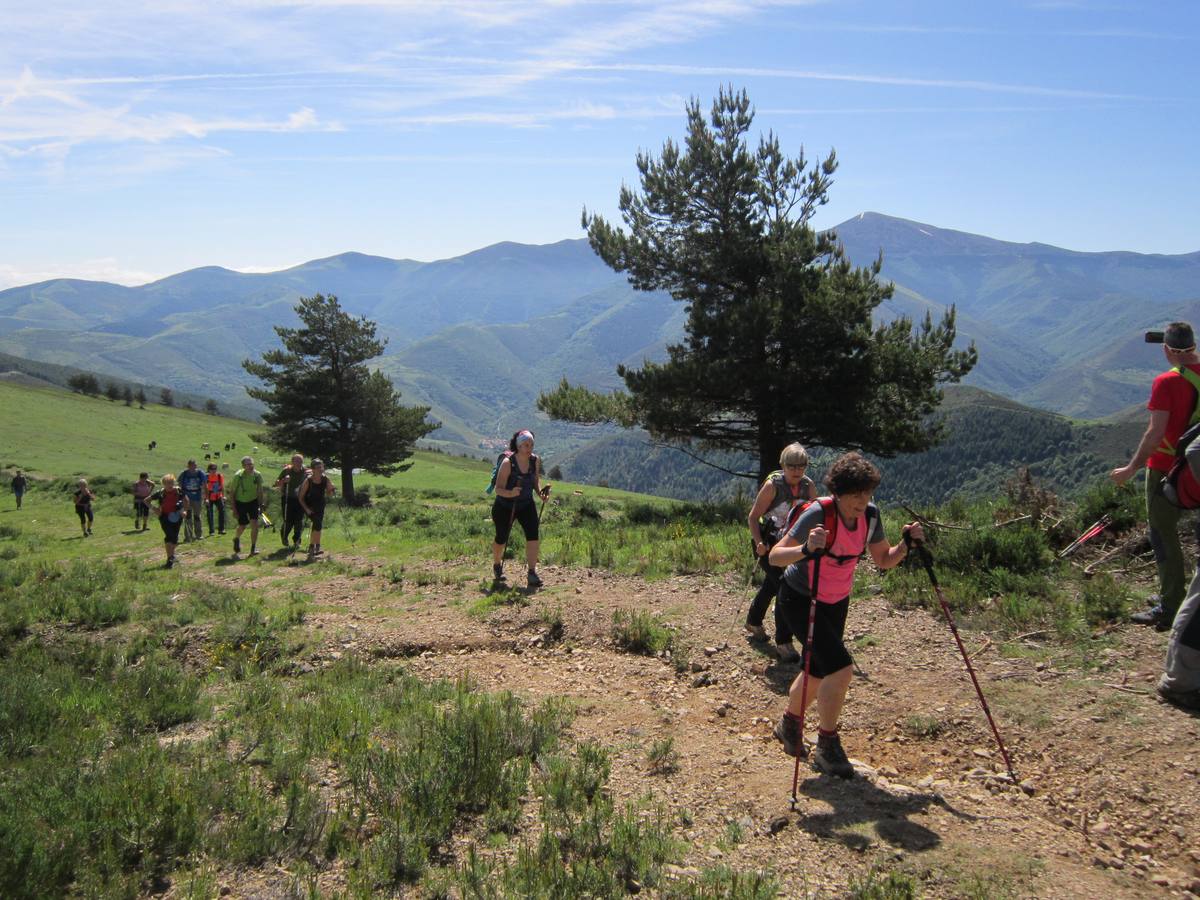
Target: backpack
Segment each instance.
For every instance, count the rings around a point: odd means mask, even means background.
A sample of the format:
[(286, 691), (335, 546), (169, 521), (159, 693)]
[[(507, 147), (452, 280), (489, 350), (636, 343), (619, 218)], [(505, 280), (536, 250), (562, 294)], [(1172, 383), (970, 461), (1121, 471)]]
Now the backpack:
[[(490, 481), (485, 489), (485, 493), (492, 494), (495, 488), (499, 469), (505, 460), (511, 460), (517, 455), (516, 452), (510, 449), (506, 449), (497, 456), (491, 475)], [(536, 454), (531, 454), (531, 463), (533, 467), (532, 471), (537, 473), (540, 462)], [(515, 468), (515, 464), (510, 464), (510, 481)], [(511, 489), (511, 485), (507, 485), (505, 489)]]
[[(821, 504), (824, 516), (823, 527), (827, 533), (826, 550), (824, 556), (838, 563), (845, 563), (857, 558), (859, 554), (847, 556), (836, 555), (827, 551), (835, 545), (840, 517), (837, 514), (834, 497), (820, 497), (815, 500), (799, 503), (789, 512), (786, 524), (781, 536), (789, 533), (803, 512), (815, 504)], [(869, 505), (863, 516), (867, 538), (869, 539), (874, 510)]]
[(1187, 510), (1200, 508), (1200, 477), (1195, 469), (1200, 468), (1200, 442), (1195, 441), (1200, 435), (1200, 422), (1192, 425), (1181, 436), (1175, 448), (1175, 458), (1170, 469), (1161, 483), (1160, 489), (1164, 497), (1174, 506)]
[[(764, 484), (774, 483), (775, 496), (770, 506), (764, 515), (759, 517), (760, 532), (764, 543), (768, 548), (773, 547), (786, 534), (787, 528), (782, 526), (796, 506), (806, 505), (810, 502), (802, 496), (793, 497), (781, 469), (769, 475)], [(806, 494), (808, 486), (813, 483), (806, 475), (800, 483), (799, 489)], [(776, 515), (785, 502), (793, 505), (781, 516)]]

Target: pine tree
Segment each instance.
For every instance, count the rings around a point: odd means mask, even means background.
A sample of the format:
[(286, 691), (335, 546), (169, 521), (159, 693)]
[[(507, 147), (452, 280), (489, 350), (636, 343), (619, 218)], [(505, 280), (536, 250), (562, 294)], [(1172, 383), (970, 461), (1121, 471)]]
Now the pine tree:
[(164, 387), (160, 391), (160, 401), (162, 406), (173, 407), (174, 405), (174, 396), (172, 390)]
[(267, 388), (247, 388), (248, 394), (269, 407), (262, 419), (268, 430), (254, 439), (283, 451), (295, 450), (341, 468), (342, 491), (346, 502), (354, 502), (353, 471), (356, 467), (381, 476), (407, 469), (415, 442), (439, 426), (425, 420), (429, 407), (404, 406), (389, 379), (380, 372), (368, 369), (365, 363), (381, 354), (387, 341), (376, 340), (376, 324), (363, 317), (356, 320), (342, 310), (336, 296), (317, 295), (301, 299), (296, 308), (302, 328), (275, 327), (284, 349), (268, 351), (259, 362), (243, 361), (245, 370), (266, 384)]
[(790, 442), (867, 451), (883, 456), (924, 449), (939, 439), (938, 426), (929, 419), (941, 400), (940, 384), (960, 380), (976, 363), (974, 347), (956, 352), (954, 308), (935, 326), (930, 315), (916, 328), (904, 317), (876, 326), (871, 316), (894, 288), (877, 280), (883, 258), (866, 268), (852, 267), (833, 231), (815, 231), (810, 219), (826, 202), (837, 164), (834, 152), (811, 167), (803, 154), (788, 159), (774, 134), (763, 135), (755, 149), (746, 140), (754, 117), (747, 94), (723, 89), (706, 120), (696, 99), (687, 106), (687, 135), (682, 148), (668, 139), (659, 157), (639, 153), (640, 192), (623, 186), (618, 204), (628, 232), (585, 210), (582, 221), (594, 251), (639, 290), (665, 290), (689, 307), (683, 342), (669, 347), (666, 362), (646, 362), (641, 368), (617, 367), (626, 390), (602, 395), (567, 382), (539, 397), (538, 406), (555, 418), (588, 423), (607, 421), (646, 428), (654, 439), (674, 445), (746, 452), (758, 462), (759, 479), (775, 468), (780, 450)]

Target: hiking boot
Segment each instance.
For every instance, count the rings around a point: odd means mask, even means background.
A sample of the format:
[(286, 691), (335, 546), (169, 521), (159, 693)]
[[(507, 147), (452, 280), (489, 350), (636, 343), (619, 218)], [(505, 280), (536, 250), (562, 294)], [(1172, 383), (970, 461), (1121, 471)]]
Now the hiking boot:
[(781, 664), (794, 664), (800, 662), (801, 656), (791, 642), (776, 644), (776, 653)]
[(496, 583), (501, 583), (506, 581), (506, 577), (504, 574), (502, 566), (498, 564), (493, 564), (493, 581)]
[(164, 568), (168, 569), (172, 569), (175, 564), (175, 557), (168, 557), (165, 564)]
[(854, 768), (850, 763), (842, 747), (838, 733), (830, 735), (819, 734), (814, 762), (815, 766), (821, 771), (827, 774), (846, 779), (852, 778), (854, 774)]
[(746, 623), (744, 629), (747, 639), (756, 643), (765, 643), (769, 641), (769, 637), (765, 629), (762, 625), (753, 625)]
[(781, 742), (784, 752), (791, 757), (796, 757), (798, 748), (800, 758), (806, 758), (808, 749), (800, 742), (799, 725), (797, 719), (789, 715), (785, 714), (775, 727), (773, 733), (775, 738)]
[(233, 541), (233, 551), (235, 555), (240, 554), (241, 550), (240, 539), (235, 537)]
[(1147, 609), (1130, 615), (1130, 621), (1135, 624), (1144, 625), (1151, 625), (1160, 631), (1166, 631), (1170, 626), (1171, 622), (1168, 618), (1161, 604), (1156, 604)]
[(530, 588), (537, 588), (542, 586), (544, 582), (534, 570), (529, 570), (527, 574), (527, 586)]
[(252, 543), (250, 551), (248, 555), (251, 556), (257, 555), (258, 552), (255, 545)]
[(1195, 712), (1200, 710), (1200, 690), (1184, 691), (1178, 691), (1164, 688), (1160, 683), (1157, 687), (1157, 693), (1160, 699), (1183, 710)]

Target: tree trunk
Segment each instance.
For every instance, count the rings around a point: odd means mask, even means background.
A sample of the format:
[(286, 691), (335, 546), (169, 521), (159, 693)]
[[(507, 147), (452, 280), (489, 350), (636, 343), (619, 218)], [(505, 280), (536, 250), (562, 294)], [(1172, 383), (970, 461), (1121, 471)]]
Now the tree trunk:
[(343, 501), (346, 505), (350, 506), (354, 506), (353, 468), (350, 460), (344, 460), (342, 464), (341, 473), (341, 477)]
[(758, 430), (758, 486), (761, 486), (772, 472), (779, 468), (778, 463), (779, 456), (783, 448), (782, 438), (775, 434), (775, 429), (772, 423), (760, 416)]

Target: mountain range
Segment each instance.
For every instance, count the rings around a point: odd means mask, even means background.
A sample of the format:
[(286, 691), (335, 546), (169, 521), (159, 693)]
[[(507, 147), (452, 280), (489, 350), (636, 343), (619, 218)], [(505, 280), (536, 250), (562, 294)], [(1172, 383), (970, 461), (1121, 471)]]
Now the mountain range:
[[(396, 382), (407, 402), (427, 403), (443, 426), (433, 437), (448, 448), (488, 447), (534, 417), (534, 398), (563, 377), (603, 389), (616, 386), (615, 366), (657, 357), (684, 332), (685, 308), (662, 293), (638, 293), (596, 257), (583, 239), (545, 245), (501, 243), (451, 259), (427, 262), (345, 253), (275, 272), (248, 274), (210, 266), (135, 287), (62, 278), (0, 291), (0, 352), (176, 389), (234, 404), (247, 402), (242, 361), (278, 344), (272, 326), (293, 324), (295, 298), (316, 293), (337, 294), (346, 310), (376, 320), (389, 347), (376, 364)], [(883, 277), (896, 283), (895, 295), (879, 311), (880, 317), (937, 315), (951, 303), (957, 307), (960, 342), (975, 341), (981, 360), (967, 383), (1049, 411), (1090, 418), (1110, 415), (1144, 401), (1150, 380), (1162, 367), (1162, 353), (1142, 342), (1141, 331), (1177, 318), (1200, 320), (1200, 253), (1171, 256), (1122, 252), (1082, 253), (1041, 244), (1008, 242), (868, 212), (834, 228), (852, 261), (865, 266), (883, 252)], [(597, 432), (555, 424), (543, 426), (551, 448), (575, 450)]]

